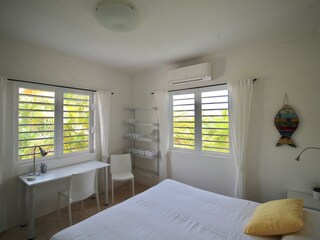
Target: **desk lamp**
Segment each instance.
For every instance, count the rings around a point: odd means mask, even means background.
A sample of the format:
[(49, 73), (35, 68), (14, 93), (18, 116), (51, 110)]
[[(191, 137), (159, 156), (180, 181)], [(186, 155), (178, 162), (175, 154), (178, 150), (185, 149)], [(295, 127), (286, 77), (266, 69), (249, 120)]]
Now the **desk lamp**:
[(318, 147), (307, 147), (306, 149), (305, 147), (295, 159), (296, 161), (300, 161), (300, 157), (302, 154), (304, 152), (309, 149), (316, 149), (320, 150), (320, 148)]
[(43, 157), (47, 155), (48, 152), (47, 152), (39, 146), (35, 146), (33, 152), (33, 172), (29, 173), (28, 176), (27, 180), (30, 181), (32, 181), (36, 179), (37, 178), (35, 177), (40, 175), (40, 172), (36, 172), (35, 167), (35, 159), (36, 149), (39, 148), (41, 156)]

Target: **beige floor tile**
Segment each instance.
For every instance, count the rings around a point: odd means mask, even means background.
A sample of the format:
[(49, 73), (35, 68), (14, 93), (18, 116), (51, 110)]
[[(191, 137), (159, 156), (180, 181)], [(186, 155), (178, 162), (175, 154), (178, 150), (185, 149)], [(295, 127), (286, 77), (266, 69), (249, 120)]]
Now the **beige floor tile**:
[[(24, 240), (28, 239), (28, 228), (26, 227), (18, 227), (13, 229), (12, 229), (0, 234), (0, 239), (3, 240)], [(35, 228), (35, 239), (38, 240), (46, 240), (48, 239), (36, 226)]]
[[(40, 218), (36, 219), (35, 224), (35, 240), (47, 240), (51, 237), (56, 233), (69, 226), (67, 208), (60, 209), (60, 218), (58, 221), (56, 211)], [(98, 211), (96, 203), (96, 199), (89, 198), (84, 201), (84, 208), (82, 209), (81, 201), (72, 205), (72, 218), (73, 224), (75, 224), (99, 212)], [(100, 194), (99, 198), (101, 211), (128, 199), (133, 195), (130, 189), (129, 183), (116, 187), (115, 192), (115, 203), (111, 205), (111, 195), (109, 192), (109, 200), (110, 204), (107, 206), (104, 205), (104, 194)], [(17, 227), (0, 234), (0, 240), (26, 240), (28, 228), (26, 227)], [(139, 184), (135, 184), (135, 194), (139, 194), (150, 187)]]
[[(67, 212), (67, 208), (61, 210), (60, 215), (60, 219), (58, 220), (56, 211), (47, 215), (37, 219), (35, 223), (36, 227), (45, 235), (46, 239), (48, 239), (56, 233), (69, 226), (68, 216)], [(75, 224), (79, 222), (77, 219), (73, 218), (72, 220), (73, 224)]]

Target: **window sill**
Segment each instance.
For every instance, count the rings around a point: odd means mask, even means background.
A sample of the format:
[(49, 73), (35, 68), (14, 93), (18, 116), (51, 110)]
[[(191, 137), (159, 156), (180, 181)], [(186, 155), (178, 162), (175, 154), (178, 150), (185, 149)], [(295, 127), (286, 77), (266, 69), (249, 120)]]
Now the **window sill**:
[(231, 161), (231, 155), (229, 152), (228, 154), (224, 153), (219, 154), (219, 153), (201, 152), (192, 151), (176, 149), (169, 149), (169, 151), (170, 153), (185, 154), (196, 156), (210, 157), (213, 158), (230, 159)]
[[(79, 163), (96, 159), (96, 155), (93, 151), (93, 153), (86, 153), (74, 155), (63, 157), (57, 158), (53, 157), (47, 158), (38, 159), (36, 162), (36, 171), (39, 171), (40, 167), (40, 164), (43, 163), (47, 164), (48, 171), (50, 169), (51, 169)], [(33, 165), (33, 160), (29, 160), (24, 162), (17, 162), (16, 167), (16, 171), (17, 175), (19, 175), (27, 173), (32, 171)]]

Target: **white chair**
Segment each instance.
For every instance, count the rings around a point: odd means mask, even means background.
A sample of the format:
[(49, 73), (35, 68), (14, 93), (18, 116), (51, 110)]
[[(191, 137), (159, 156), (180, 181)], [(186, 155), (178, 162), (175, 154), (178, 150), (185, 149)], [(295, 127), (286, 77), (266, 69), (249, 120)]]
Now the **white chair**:
[(114, 182), (117, 181), (124, 181), (131, 180), (132, 195), (134, 195), (134, 176), (132, 173), (132, 167), (131, 158), (130, 154), (122, 154), (118, 155), (111, 155), (110, 164), (111, 179), (112, 185), (112, 203), (114, 203)]
[(73, 174), (69, 181), (69, 187), (68, 189), (64, 191), (58, 192), (57, 204), (57, 208), (58, 220), (60, 217), (60, 196), (62, 196), (66, 198), (68, 202), (68, 212), (69, 224), (71, 227), (72, 223), (72, 220), (71, 205), (73, 202), (82, 201), (82, 209), (83, 207), (83, 200), (89, 197), (94, 194), (95, 194), (96, 201), (98, 209), (100, 212), (99, 197), (97, 187), (97, 175), (98, 171), (96, 169), (94, 170), (93, 170), (76, 174)]

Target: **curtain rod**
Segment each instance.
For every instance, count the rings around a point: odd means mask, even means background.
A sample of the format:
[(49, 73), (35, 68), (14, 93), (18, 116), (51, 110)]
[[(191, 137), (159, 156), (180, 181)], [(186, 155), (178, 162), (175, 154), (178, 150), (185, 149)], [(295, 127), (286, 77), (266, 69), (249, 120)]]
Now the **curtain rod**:
[[(80, 90), (86, 91), (97, 92), (97, 90), (88, 89), (80, 88), (71, 87), (59, 85), (51, 84), (41, 83), (29, 81), (22, 80), (16, 79), (8, 79), (6, 80), (18, 82), (29, 83), (41, 85), (56, 87), (60, 87), (69, 89)], [(114, 94), (112, 91), (111, 94)]]
[[(220, 84), (216, 84), (203, 86), (188, 88), (182, 89), (168, 90), (168, 92), (172, 92), (185, 90), (196, 89), (200, 88), (209, 87), (218, 86), (227, 85), (227, 83), (222, 83)], [(258, 80), (260, 78), (254, 78), (253, 81), (254, 82)], [(151, 92), (151, 94), (154, 94), (154, 92)]]

